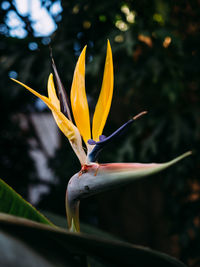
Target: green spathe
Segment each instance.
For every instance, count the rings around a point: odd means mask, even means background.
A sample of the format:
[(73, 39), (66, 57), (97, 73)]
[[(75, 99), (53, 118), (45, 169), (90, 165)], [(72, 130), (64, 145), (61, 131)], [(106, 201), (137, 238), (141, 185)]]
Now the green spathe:
[(164, 163), (152, 163), (148, 164), (134, 163), (122, 163), (100, 164), (92, 164), (84, 167), (80, 172), (75, 174), (70, 180), (68, 184), (66, 196), (66, 205), (68, 220), (69, 230), (73, 224), (73, 228), (75, 227), (79, 232), (79, 217), (78, 213), (79, 207), (79, 203), (82, 198), (86, 198), (99, 192), (103, 192), (121, 185), (126, 184), (134, 180), (143, 178), (150, 175), (155, 174), (171, 166), (186, 157), (192, 154), (190, 151), (168, 162)]

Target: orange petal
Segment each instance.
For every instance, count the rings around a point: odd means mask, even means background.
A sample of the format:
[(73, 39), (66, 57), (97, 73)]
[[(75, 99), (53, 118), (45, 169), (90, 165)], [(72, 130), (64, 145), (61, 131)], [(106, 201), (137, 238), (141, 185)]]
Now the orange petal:
[(104, 73), (101, 91), (100, 94), (95, 110), (93, 118), (92, 132), (93, 138), (96, 142), (97, 141), (99, 140), (99, 136), (102, 134), (109, 112), (111, 104), (113, 92), (114, 79), (113, 68), (113, 64), (112, 53), (110, 43), (108, 39), (107, 46), (107, 52), (105, 64)]
[(87, 146), (87, 140), (91, 138), (90, 121), (88, 104), (85, 89), (85, 58), (86, 46), (85, 46), (80, 56), (79, 57), (74, 73), (72, 85), (71, 90), (71, 104), (74, 117), (76, 124), (82, 136), (84, 141)]

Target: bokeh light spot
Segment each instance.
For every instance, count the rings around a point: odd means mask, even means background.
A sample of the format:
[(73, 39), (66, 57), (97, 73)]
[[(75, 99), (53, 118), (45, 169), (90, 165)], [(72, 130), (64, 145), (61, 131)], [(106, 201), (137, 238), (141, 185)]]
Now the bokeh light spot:
[(16, 71), (12, 70), (10, 72), (9, 70), (8, 76), (11, 78), (16, 79), (18, 77), (18, 73)]
[(38, 44), (35, 42), (31, 42), (28, 44), (28, 48), (32, 51), (39, 49), (38, 48)]

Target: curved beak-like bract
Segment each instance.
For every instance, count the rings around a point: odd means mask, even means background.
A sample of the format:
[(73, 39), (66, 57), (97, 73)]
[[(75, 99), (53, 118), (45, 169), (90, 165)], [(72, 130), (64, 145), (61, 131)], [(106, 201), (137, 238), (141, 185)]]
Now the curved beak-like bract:
[[(98, 155), (104, 146), (120, 137), (124, 132), (128, 130), (134, 121), (147, 112), (145, 111), (140, 113), (128, 121), (112, 134), (107, 137), (102, 135), (105, 124), (110, 110), (113, 93), (113, 64), (112, 53), (109, 41), (107, 43), (107, 51), (102, 85), (99, 97), (92, 120), (92, 131), (90, 121), (89, 110), (85, 88), (85, 62), (86, 46), (82, 51), (77, 62), (73, 78), (70, 97), (72, 111), (75, 123), (73, 121), (67, 96), (58, 74), (54, 60), (52, 59), (52, 66), (54, 71), (58, 94), (59, 98), (57, 97), (52, 74), (49, 75), (48, 84), (48, 97), (42, 95), (32, 89), (19, 81), (12, 79), (23, 86), (36, 96), (40, 98), (50, 109), (59, 128), (68, 139), (81, 164), (81, 171), (72, 177), (68, 185), (66, 199), (66, 205), (69, 228), (73, 231), (79, 231), (79, 203), (80, 199), (91, 195), (125, 183), (131, 180), (141, 178), (162, 171), (192, 153), (188, 152), (169, 162), (161, 164), (120, 163), (100, 164), (97, 163)], [(87, 150), (87, 155), (82, 145), (82, 138), (85, 143)]]
[(70, 229), (73, 229), (78, 232), (80, 229), (78, 214), (79, 203), (81, 199), (86, 198), (97, 193), (107, 191), (116, 187), (127, 184), (131, 181), (137, 180), (160, 172), (173, 165), (187, 156), (191, 155), (190, 151), (168, 162), (162, 163), (151, 163), (147, 164), (137, 163), (120, 163), (96, 164), (90, 165), (86, 167), (78, 173), (73, 176), (72, 177), (68, 184), (66, 199), (66, 205), (68, 217), (68, 224)]

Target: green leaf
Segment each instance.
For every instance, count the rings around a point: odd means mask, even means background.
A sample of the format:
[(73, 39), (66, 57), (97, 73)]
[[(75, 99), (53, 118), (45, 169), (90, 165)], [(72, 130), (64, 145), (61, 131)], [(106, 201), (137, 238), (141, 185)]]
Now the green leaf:
[[(80, 226), (81, 232), (87, 234), (107, 239), (116, 240), (121, 240), (120, 238), (113, 235), (100, 229), (90, 225), (80, 222)], [(61, 216), (57, 214), (47, 211), (42, 211), (43, 214), (52, 222), (57, 226), (58, 226), (62, 228), (67, 229), (68, 227), (66, 217)]]
[[(150, 249), (115, 240), (108, 240), (84, 234), (71, 233), (59, 227), (53, 227), (10, 215), (4, 214), (0, 214), (0, 247), (5, 246), (1, 240), (6, 237), (12, 246), (10, 257), (11, 258), (14, 252), (19, 251), (18, 244), (23, 243), (26, 248), (20, 247), (20, 254), (14, 254), (16, 256), (15, 261), (8, 265), (2, 263), (7, 263), (8, 257), (7, 250), (11, 250), (8, 246), (2, 250), (0, 260), (1, 266), (8, 266), (13, 267), (17, 265), (22, 266), (23, 258), (17, 255), (24, 255), (26, 251), (31, 250), (36, 255), (40, 254), (48, 263), (51, 262), (55, 266), (84, 266), (80, 264), (81, 259), (88, 256), (99, 260), (97, 261), (105, 264), (102, 266), (124, 266), (147, 267), (151, 266), (158, 267), (184, 267), (185, 265), (174, 258), (162, 253), (154, 251)], [(35, 265), (28, 264), (25, 266), (49, 266), (40, 264)], [(34, 258), (30, 255), (26, 255), (25, 258), (30, 257), (30, 262)], [(81, 256), (79, 260), (77, 254)]]
[[(66, 260), (65, 264), (61, 264), (61, 259), (51, 259), (47, 257), (45, 257), (46, 255), (42, 255), (36, 250), (26, 242), (25, 242), (20, 238), (18, 238), (4, 231), (0, 230), (0, 245), (1, 249), (0, 266), (14, 267), (18, 266), (23, 267), (36, 267), (40, 266), (45, 267), (66, 266), (67, 259)], [(67, 266), (74, 266), (68, 264)]]
[(47, 218), (34, 208), (31, 204), (26, 201), (8, 185), (1, 179), (0, 180), (0, 212), (6, 213), (14, 215), (32, 220), (38, 222), (46, 224), (53, 226), (53, 222), (52, 224)]

